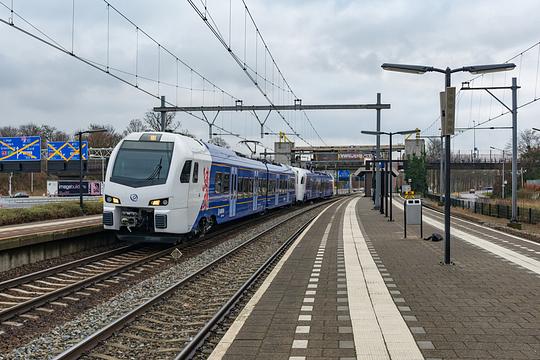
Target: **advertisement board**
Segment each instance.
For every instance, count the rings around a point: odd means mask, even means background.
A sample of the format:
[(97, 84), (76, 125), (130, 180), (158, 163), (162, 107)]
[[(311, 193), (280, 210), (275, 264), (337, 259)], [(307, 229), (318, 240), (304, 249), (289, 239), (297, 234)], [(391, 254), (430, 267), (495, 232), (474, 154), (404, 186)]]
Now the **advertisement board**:
[[(79, 196), (79, 180), (59, 180), (54, 182), (51, 182), (51, 186), (47, 186), (48, 196)], [(101, 181), (95, 180), (83, 180), (82, 185), (83, 195), (94, 196), (98, 196), (102, 195), (102, 185)], [(56, 182), (56, 188), (54, 185)]]

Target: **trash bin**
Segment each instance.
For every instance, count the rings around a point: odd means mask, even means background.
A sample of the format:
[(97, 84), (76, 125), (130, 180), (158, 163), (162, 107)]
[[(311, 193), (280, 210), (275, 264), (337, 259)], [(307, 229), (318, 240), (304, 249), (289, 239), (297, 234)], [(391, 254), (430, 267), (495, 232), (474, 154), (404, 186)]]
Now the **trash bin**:
[(404, 238), (408, 237), (407, 236), (407, 225), (420, 225), (420, 236), (423, 237), (422, 211), (422, 203), (421, 199), (406, 199), (404, 202)]

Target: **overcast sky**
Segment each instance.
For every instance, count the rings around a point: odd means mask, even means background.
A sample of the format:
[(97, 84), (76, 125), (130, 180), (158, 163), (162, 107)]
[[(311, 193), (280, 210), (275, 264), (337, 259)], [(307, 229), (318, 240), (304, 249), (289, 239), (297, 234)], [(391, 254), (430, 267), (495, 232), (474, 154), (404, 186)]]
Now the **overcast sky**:
[[(392, 109), (382, 112), (382, 130), (397, 131), (416, 128), (427, 129), (426, 135), (438, 135), (438, 93), (443, 89), (444, 76), (437, 73), (418, 75), (384, 72), (380, 66), (383, 62), (422, 64), (445, 67), (504, 62), (540, 40), (538, 17), (540, 3), (536, 0), (505, 1), (425, 0), (345, 1), (246, 0), (248, 5), (269, 48), (292, 88), (305, 104), (372, 103), (380, 91), (384, 102), (391, 103)], [(50, 124), (69, 133), (93, 123), (113, 124), (121, 132), (132, 118), (141, 118), (145, 112), (158, 104), (156, 99), (33, 39), (4, 24), (0, 24), (0, 125), (17, 125), (30, 122)], [(265, 100), (186, 1), (111, 0), (112, 4), (173, 53), (220, 87), (248, 104), (264, 104)], [(139, 76), (157, 78), (157, 48), (141, 36), (137, 47), (136, 30), (113, 13), (109, 11), (109, 66), (129, 72), (138, 71)], [(73, 47), (76, 54), (103, 64), (107, 62), (107, 8), (102, 0), (76, 0)], [(374, 143), (372, 138), (360, 134), (360, 130), (375, 130), (375, 112), (365, 110), (310, 112), (309, 117), (327, 144), (359, 144)], [(65, 48), (72, 49), (72, 0), (17, 0), (14, 10)], [(539, 46), (513, 60), (519, 66), (512, 72), (481, 77), (473, 85), (509, 85), (512, 76), (519, 77), (522, 88), (519, 94), (520, 104), (540, 96), (537, 73)], [(457, 126), (467, 127), (501, 113), (501, 107), (484, 93), (471, 91), (460, 94)], [(218, 115), (217, 124), (251, 139), (260, 140), (258, 123), (247, 113)], [(476, 143), (481, 153), (489, 153), (489, 145), (504, 147), (511, 137), (508, 130), (477, 130)], [(238, 0), (232, 0), (232, 48), (243, 56), (244, 13)], [(229, 7), (227, 1), (207, 0), (208, 9), (224, 36), (228, 38)], [(522, 109), (519, 114), (519, 129), (540, 125), (540, 100)], [(322, 145), (300, 112), (284, 114), (298, 132), (314, 144)], [(206, 124), (183, 113), (178, 116), (184, 128), (204, 139), (208, 137)], [(160, 81), (174, 83), (176, 64), (164, 55), (160, 55)], [(180, 105), (203, 105), (202, 93), (179, 90)], [(453, 147), (467, 153), (473, 148), (473, 131), (455, 137)], [(221, 92), (204, 92), (204, 105), (223, 104)], [(202, 88), (202, 82), (189, 84), (190, 71), (180, 68), (180, 86)], [(270, 129), (290, 131), (279, 117), (271, 114), (268, 124)], [(458, 72), (453, 77), (453, 84), (459, 86), (473, 75)], [(509, 126), (511, 118), (507, 115), (489, 123), (490, 126)], [(247, 43), (248, 63), (253, 60), (254, 41), (248, 33)], [(176, 91), (162, 84), (160, 92), (174, 102)], [(157, 85), (140, 81), (140, 86), (157, 93)], [(7, 9), (0, 8), (0, 18), (7, 21), (11, 15)], [(276, 137), (266, 137), (263, 142), (269, 146)], [(226, 137), (233, 146), (239, 139)], [(16, 17), (15, 23), (31, 29)], [(258, 65), (264, 58), (262, 50), (258, 55)], [(10, 1), (0, 0), (9, 7)], [(509, 93), (503, 99), (509, 103)]]

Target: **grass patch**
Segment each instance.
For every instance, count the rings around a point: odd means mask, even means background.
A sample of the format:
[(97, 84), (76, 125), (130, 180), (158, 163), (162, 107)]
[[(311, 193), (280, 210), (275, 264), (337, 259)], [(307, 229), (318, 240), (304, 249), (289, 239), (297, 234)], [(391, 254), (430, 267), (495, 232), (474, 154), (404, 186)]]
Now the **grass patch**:
[[(38, 221), (58, 219), (82, 216), (78, 202), (58, 202), (48, 204), (38, 205), (28, 208), (20, 208), (0, 209), (0, 226), (28, 223)], [(102, 214), (103, 206), (101, 202), (93, 201), (84, 203), (84, 211), (85, 215)]]

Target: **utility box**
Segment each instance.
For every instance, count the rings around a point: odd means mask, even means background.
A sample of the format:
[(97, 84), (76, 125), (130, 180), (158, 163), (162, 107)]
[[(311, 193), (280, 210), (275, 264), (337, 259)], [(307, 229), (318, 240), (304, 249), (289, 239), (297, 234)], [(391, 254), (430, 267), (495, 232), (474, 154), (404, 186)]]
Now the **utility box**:
[(421, 199), (406, 199), (404, 202), (404, 238), (408, 237), (407, 236), (407, 225), (420, 225), (420, 236), (423, 237), (423, 232), (422, 209), (422, 203)]

